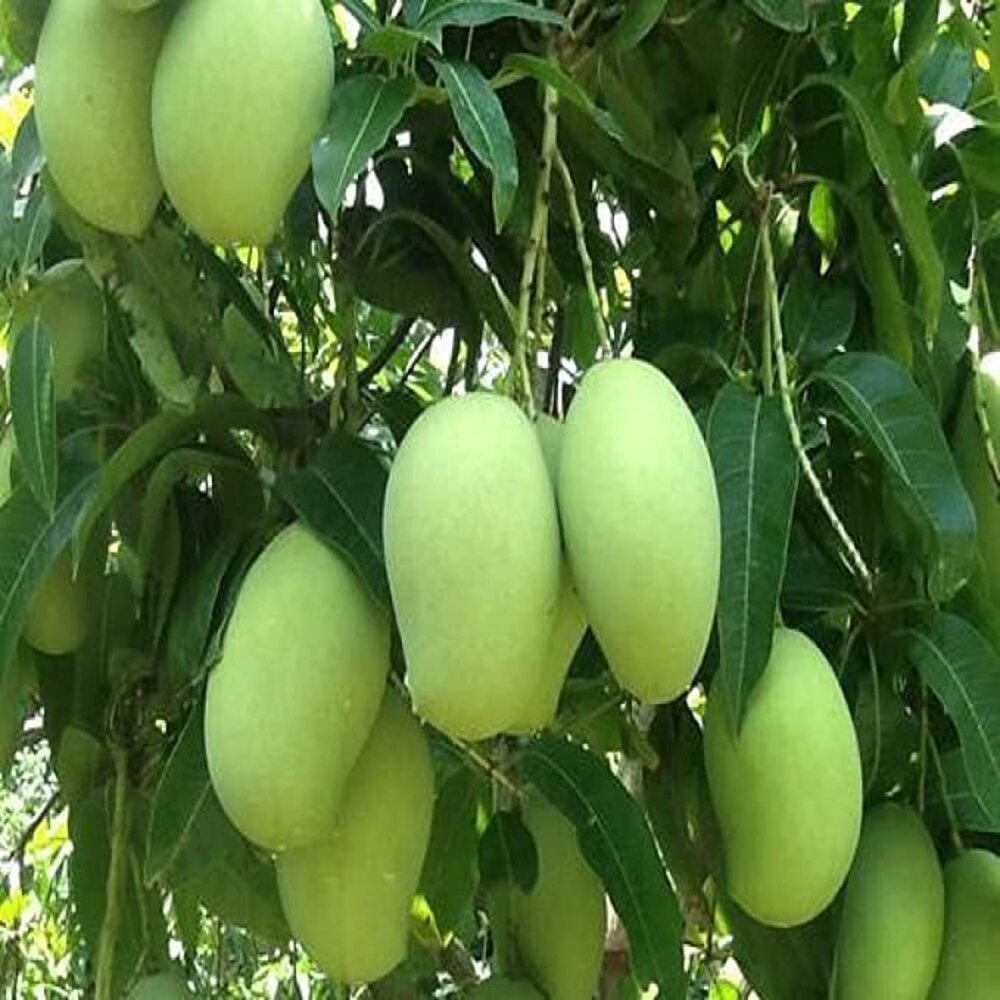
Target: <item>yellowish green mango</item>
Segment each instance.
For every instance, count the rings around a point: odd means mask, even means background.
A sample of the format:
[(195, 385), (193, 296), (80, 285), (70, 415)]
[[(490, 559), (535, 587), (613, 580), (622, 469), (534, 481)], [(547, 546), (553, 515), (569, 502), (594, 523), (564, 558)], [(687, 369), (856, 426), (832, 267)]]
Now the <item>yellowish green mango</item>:
[(1000, 858), (987, 850), (966, 850), (945, 867), (945, 921), (944, 942), (940, 962), (929, 1000), (996, 1000), (1000, 986)]
[(863, 796), (860, 754), (851, 715), (833, 669), (821, 651), (806, 636), (794, 630), (779, 628), (775, 633), (770, 660), (750, 696), (739, 738), (733, 735), (723, 694), (713, 686), (705, 716), (704, 739), (708, 784), (722, 834), (728, 893), (744, 910), (761, 923), (783, 928), (805, 923), (823, 911), (837, 894), (849, 871), (859, 839)]
[(74, 210), (93, 226), (136, 238), (146, 231), (163, 193), (154, 157), (151, 117), (153, 72), (169, 19), (168, 4), (135, 14), (115, 10), (104, 0), (52, 0), (39, 41), (36, 62), (35, 109), (39, 135), (49, 168), (59, 190)]
[(271, 240), (294, 191), (309, 166), (311, 145), (322, 127), (329, 105), (334, 68), (330, 30), (320, 0), (202, 0), (185, 4), (174, 19), (157, 66), (152, 101), (153, 130), (157, 161), (168, 195), (182, 218), (206, 241), (222, 244), (266, 244)]
[(935, 975), (944, 932), (944, 881), (934, 846), (919, 815), (911, 809), (889, 803), (875, 808), (864, 819), (858, 849), (848, 879), (839, 930), (836, 964), (834, 1000), (926, 1000)]
[(141, 979), (128, 995), (127, 1000), (187, 1000), (190, 994), (180, 978), (172, 973), (161, 973)]
[(434, 796), (434, 781), (428, 741), (414, 715), (391, 688), (363, 751), (349, 779), (339, 813), (322, 843), (280, 854), (276, 860), (282, 905), (292, 931), (319, 966), (335, 981), (353, 984), (373, 981), (390, 973), (406, 956), (411, 904), (416, 892), (430, 834)]
[(589, 622), (615, 676), (624, 688), (643, 701), (659, 703), (674, 699), (688, 688), (704, 656), (713, 622), (718, 592), (721, 545), (720, 514), (712, 466), (701, 432), (684, 401), (667, 377), (654, 367), (638, 360), (609, 360), (587, 372), (566, 420), (558, 494), (564, 537), (572, 571)]
[(278, 535), (253, 564), (241, 587), (224, 639), (221, 661), (209, 676), (204, 721), (209, 774), (222, 806), (236, 827), (252, 842), (275, 851), (303, 847), (325, 838), (335, 819), (349, 777), (379, 711), (389, 666), (389, 623), (347, 564), (303, 525), (294, 523)]
[(90, 276), (82, 260), (69, 260), (57, 264), (46, 272), (39, 283), (18, 302), (10, 323), (11, 342), (23, 330), (31, 327), (37, 321), (48, 330), (53, 348), (55, 393), (57, 401), (65, 401), (86, 382), (88, 370), (104, 352), (105, 318), (103, 297)]
[(523, 819), (533, 837), (538, 855), (538, 878), (530, 892), (511, 889), (498, 921), (512, 937), (518, 961), (522, 969), (550, 1000), (581, 1000), (592, 997), (597, 987), (603, 960), (606, 920), (605, 898), (601, 883), (580, 853), (574, 826), (540, 795), (529, 797), (523, 811)]
[(135, 12), (144, 10), (156, 5), (161, 0), (104, 0), (112, 8), (119, 11), (130, 12)]
[(494, 976), (472, 989), (470, 996), (477, 1000), (543, 1000), (542, 996), (531, 984), (524, 981), (508, 979), (501, 976)]
[(559, 589), (560, 547), (556, 508), (542, 453), (533, 426), (511, 400), (479, 391), (468, 396), (445, 399), (425, 411), (409, 431), (391, 468), (384, 511), (384, 538), (387, 570), (408, 669), (408, 683), (417, 713), (452, 737), (478, 741), (520, 724), (526, 702), (537, 692), (543, 660), (550, 648)]

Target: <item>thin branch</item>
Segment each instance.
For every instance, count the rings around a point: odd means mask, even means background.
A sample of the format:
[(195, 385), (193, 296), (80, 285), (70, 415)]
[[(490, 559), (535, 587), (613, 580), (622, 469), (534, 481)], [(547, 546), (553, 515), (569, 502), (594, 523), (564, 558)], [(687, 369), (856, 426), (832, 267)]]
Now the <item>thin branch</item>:
[(59, 792), (55, 791), (30, 821), (19, 838), (12, 852), (4, 860), (4, 864), (22, 858), (26, 851), (28, 846), (38, 829), (48, 816), (59, 800)]
[(403, 317), (398, 323), (395, 330), (368, 365), (358, 374), (358, 388), (364, 388), (378, 376), (409, 336), (416, 322), (413, 317)]
[(99, 942), (95, 992), (96, 1000), (113, 1000), (114, 961), (117, 949), (122, 910), (122, 900), (127, 859), (129, 823), (128, 786), (128, 763), (126, 751), (117, 747), (112, 750), (116, 774), (111, 851), (106, 888), (106, 909)]
[(474, 765), (485, 773), (498, 785), (518, 799), (523, 798), (524, 792), (507, 774), (498, 768), (495, 764), (468, 742), (458, 739), (452, 739), (455, 745)]
[(920, 739), (918, 752), (919, 762), (919, 773), (917, 795), (919, 813), (923, 815), (926, 804), (926, 779), (929, 731), (927, 686), (921, 679)]
[(949, 823), (951, 837), (956, 850), (960, 852), (965, 849), (955, 811), (948, 792), (946, 777), (937, 744), (933, 734), (929, 734), (928, 744), (932, 760), (934, 764), (940, 787), (942, 801)]

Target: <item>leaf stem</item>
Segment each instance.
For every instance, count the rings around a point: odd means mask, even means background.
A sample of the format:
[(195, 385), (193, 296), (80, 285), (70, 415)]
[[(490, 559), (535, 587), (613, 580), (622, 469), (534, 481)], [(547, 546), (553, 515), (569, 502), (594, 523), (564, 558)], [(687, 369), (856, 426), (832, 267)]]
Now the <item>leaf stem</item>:
[(112, 747), (112, 753), (115, 775), (115, 792), (112, 825), (111, 852), (106, 887), (106, 908), (99, 941), (95, 991), (95, 1000), (114, 1000), (114, 962), (121, 919), (124, 878), (127, 867), (127, 851), (130, 820), (128, 797), (128, 761), (126, 751), (120, 747)]
[(949, 796), (946, 777), (938, 748), (933, 734), (929, 734), (928, 745), (940, 786), (942, 802), (948, 818), (951, 838), (956, 850), (960, 852), (965, 849), (953, 804)]

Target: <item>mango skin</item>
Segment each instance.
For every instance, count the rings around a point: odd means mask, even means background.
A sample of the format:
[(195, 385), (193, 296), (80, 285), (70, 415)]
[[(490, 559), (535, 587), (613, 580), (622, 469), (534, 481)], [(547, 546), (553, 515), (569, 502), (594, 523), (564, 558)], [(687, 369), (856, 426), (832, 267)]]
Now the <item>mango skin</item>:
[(834, 898), (848, 874), (859, 839), (863, 794), (860, 755), (852, 718), (836, 677), (824, 655), (804, 634), (780, 627), (775, 633), (770, 661), (750, 696), (739, 740), (733, 738), (723, 693), (712, 689), (704, 721), (704, 742), (709, 790), (721, 828), (729, 894), (750, 916), (769, 926), (788, 927), (805, 923), (823, 911)]
[(934, 846), (919, 815), (911, 809), (887, 803), (872, 810), (864, 819), (860, 841), (848, 881), (838, 937), (835, 1000), (926, 1000), (935, 975), (944, 932), (944, 881)]
[(172, 973), (162, 973), (146, 977), (139, 981), (128, 995), (128, 1000), (187, 1000), (191, 995), (178, 977)]
[(574, 826), (547, 801), (537, 795), (528, 798), (523, 811), (523, 819), (534, 839), (538, 854), (538, 879), (529, 894), (515, 888), (510, 892), (508, 917), (520, 962), (528, 976), (550, 1000), (579, 1000), (593, 996), (598, 984), (603, 958), (607, 916), (602, 884), (581, 855)]
[(124, 12), (135, 12), (147, 9), (157, 4), (160, 0), (104, 0), (113, 9)]
[(68, 400), (84, 382), (87, 367), (104, 353), (105, 327), (104, 301), (100, 291), (91, 278), (82, 260), (67, 260), (56, 265), (46, 272), (37, 286), (18, 302), (10, 323), (11, 341), (37, 320), (48, 330), (53, 348), (55, 393), (57, 402)]
[(476, 1000), (543, 1000), (542, 995), (529, 983), (522, 981), (509, 979), (499, 976), (494, 976), (473, 988), (469, 995)]
[(319, 0), (198, 0), (184, 4), (173, 21), (157, 67), (152, 98), (153, 130), (157, 161), (170, 199), (181, 216), (201, 238), (214, 243), (268, 244), (296, 188), (310, 164), (311, 145), (326, 120), (335, 67), (329, 27)]
[(451, 737), (478, 741), (504, 731), (520, 722), (523, 706), (536, 692), (542, 662), (549, 649), (558, 594), (560, 553), (556, 506), (534, 428), (513, 402), (500, 396), (479, 392), (438, 402), (419, 417), (404, 440), (390, 472), (384, 511), (384, 539), (387, 571), (408, 669), (408, 683), (417, 713)]
[(945, 866), (945, 921), (944, 944), (930, 1000), (995, 1000), (1000, 979), (1000, 858), (986, 850), (967, 850)]
[(219, 800), (232, 822), (252, 842), (274, 851), (306, 846), (324, 838), (334, 822), (350, 774), (379, 711), (389, 667), (390, 638), (388, 621), (344, 561), (299, 523), (282, 530), (254, 563), (242, 584), (225, 637), (221, 661), (209, 676), (205, 709), (205, 735), (209, 773)]
[(335, 981), (352, 984), (373, 981), (391, 972), (406, 956), (410, 909), (429, 841), (434, 799), (434, 778), (428, 741), (415, 717), (391, 688), (346, 788), (340, 812), (321, 843), (277, 856), (277, 871), (282, 903), (291, 929), (315, 961)]
[(122, 235), (139, 237), (147, 230), (163, 193), (155, 161), (152, 138), (151, 103), (153, 72), (169, 19), (168, 4), (135, 14), (113, 10), (104, 0), (52, 0), (39, 42), (36, 60), (35, 112), (41, 144), (56, 185), (71, 206), (91, 225)]
[(643, 701), (658, 703), (673, 700), (689, 687), (707, 648), (717, 600), (721, 552), (719, 504), (709, 454), (695, 420), (671, 382), (655, 367), (637, 360), (613, 360), (601, 363), (586, 373), (566, 420), (558, 493), (566, 550), (587, 618), (615, 676), (625, 689)]

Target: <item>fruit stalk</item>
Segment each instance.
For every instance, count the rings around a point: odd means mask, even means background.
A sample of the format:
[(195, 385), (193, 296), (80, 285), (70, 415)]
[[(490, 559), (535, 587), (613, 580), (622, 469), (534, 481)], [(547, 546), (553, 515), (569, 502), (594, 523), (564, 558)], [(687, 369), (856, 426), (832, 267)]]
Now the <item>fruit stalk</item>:
[(129, 818), (127, 791), (128, 787), (128, 764), (126, 751), (116, 746), (112, 751), (115, 773), (115, 796), (112, 823), (111, 853), (106, 888), (106, 907), (99, 943), (95, 990), (95, 1000), (113, 1000), (114, 961), (121, 918), (121, 901), (127, 857)]

